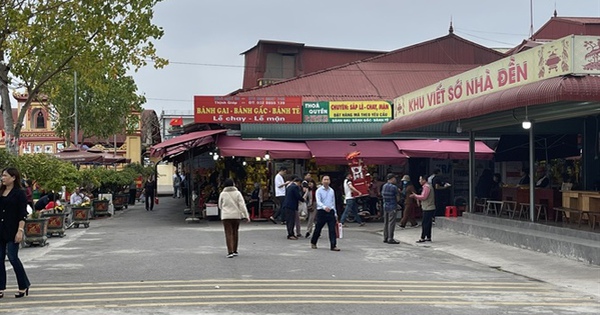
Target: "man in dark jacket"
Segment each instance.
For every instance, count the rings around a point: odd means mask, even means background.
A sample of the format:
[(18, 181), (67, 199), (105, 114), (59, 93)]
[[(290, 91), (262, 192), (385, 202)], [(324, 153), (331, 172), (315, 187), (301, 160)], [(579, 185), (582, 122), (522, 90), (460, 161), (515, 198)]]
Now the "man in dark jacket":
[(286, 189), (285, 196), (282, 206), (282, 208), (286, 216), (286, 223), (288, 235), (287, 238), (293, 240), (298, 240), (294, 233), (295, 222), (296, 218), (296, 213), (298, 210), (298, 203), (306, 201), (302, 198), (301, 188), (301, 184), (302, 180), (299, 176), (294, 176), (293, 181)]

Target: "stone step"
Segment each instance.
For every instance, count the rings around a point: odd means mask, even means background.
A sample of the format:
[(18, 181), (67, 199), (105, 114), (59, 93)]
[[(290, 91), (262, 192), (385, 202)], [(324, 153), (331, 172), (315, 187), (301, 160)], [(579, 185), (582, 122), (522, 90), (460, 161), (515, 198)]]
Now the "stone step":
[(500, 243), (517, 247), (550, 254), (585, 262), (596, 265), (600, 265), (600, 245), (598, 233), (577, 230), (535, 223), (475, 214), (465, 213), (464, 217), (452, 218), (440, 217), (436, 218), (436, 227), (464, 234), (491, 240)]

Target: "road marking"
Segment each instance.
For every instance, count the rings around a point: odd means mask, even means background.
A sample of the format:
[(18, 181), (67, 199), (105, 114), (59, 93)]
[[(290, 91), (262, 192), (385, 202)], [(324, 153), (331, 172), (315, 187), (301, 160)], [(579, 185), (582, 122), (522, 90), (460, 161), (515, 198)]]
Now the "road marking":
[[(137, 308), (144, 307), (174, 307), (233, 305), (313, 304), (400, 305), (451, 306), (489, 306), (590, 307), (595, 308), (600, 307), (600, 303), (592, 298), (578, 295), (538, 282), (519, 282), (411, 281), (357, 280), (313, 280), (279, 279), (275, 280), (261, 279), (211, 279), (204, 280), (131, 281), (127, 282), (73, 283), (41, 284), (32, 287), (30, 296), (23, 300), (15, 301), (3, 301), (0, 313), (6, 313), (29, 310)], [(35, 294), (38, 290), (43, 294)]]

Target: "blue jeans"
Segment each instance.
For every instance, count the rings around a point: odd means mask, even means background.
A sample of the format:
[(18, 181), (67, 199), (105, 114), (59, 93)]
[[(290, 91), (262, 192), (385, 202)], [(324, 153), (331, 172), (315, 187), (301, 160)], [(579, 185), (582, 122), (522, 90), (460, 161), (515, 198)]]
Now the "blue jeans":
[(5, 257), (7, 254), (10, 262), (15, 272), (17, 280), (19, 290), (24, 290), (29, 288), (30, 284), (29, 280), (26, 274), (23, 266), (18, 256), (19, 244), (12, 241), (7, 242), (3, 241), (0, 241), (0, 258), (2, 261), (2, 268), (0, 271), (0, 290), (6, 290), (6, 284), (7, 280), (6, 278)]
[(360, 224), (362, 223), (362, 219), (361, 219), (359, 214), (358, 213), (358, 205), (356, 201), (356, 199), (347, 199), (346, 202), (346, 206), (343, 214), (340, 220), (341, 223), (345, 223), (346, 219), (351, 212), (353, 214), (355, 218), (355, 222), (356, 222)]

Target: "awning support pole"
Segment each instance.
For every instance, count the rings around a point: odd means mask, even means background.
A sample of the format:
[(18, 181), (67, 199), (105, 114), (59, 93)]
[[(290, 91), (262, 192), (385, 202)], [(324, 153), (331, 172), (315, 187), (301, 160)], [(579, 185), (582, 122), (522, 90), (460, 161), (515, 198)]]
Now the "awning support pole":
[(529, 188), (529, 200), (530, 208), (529, 206), (530, 214), (530, 221), (535, 222), (534, 212), (535, 214), (535, 193), (534, 170), (535, 149), (534, 136), (534, 128), (535, 124), (532, 123), (529, 129), (529, 175), (530, 179)]
[(475, 149), (474, 132), (469, 130), (469, 189), (469, 199), (468, 203), (469, 207), (469, 212), (472, 213), (474, 212), (475, 187), (474, 182), (475, 184)]

